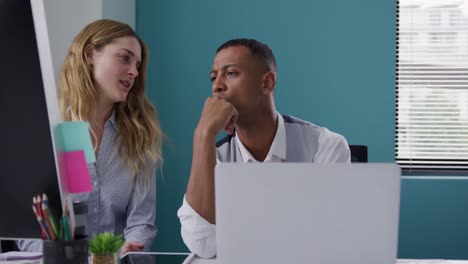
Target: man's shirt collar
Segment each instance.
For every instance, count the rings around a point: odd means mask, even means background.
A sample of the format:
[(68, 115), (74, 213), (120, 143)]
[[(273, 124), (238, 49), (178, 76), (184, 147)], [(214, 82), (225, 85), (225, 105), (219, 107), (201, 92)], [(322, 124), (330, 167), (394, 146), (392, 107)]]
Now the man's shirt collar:
[[(286, 134), (284, 120), (281, 114), (277, 113), (278, 121), (277, 129), (274, 138), (264, 162), (280, 162), (286, 160)], [(246, 148), (241, 141), (238, 136), (234, 136), (239, 149), (243, 162), (247, 163), (250, 162), (258, 162)]]

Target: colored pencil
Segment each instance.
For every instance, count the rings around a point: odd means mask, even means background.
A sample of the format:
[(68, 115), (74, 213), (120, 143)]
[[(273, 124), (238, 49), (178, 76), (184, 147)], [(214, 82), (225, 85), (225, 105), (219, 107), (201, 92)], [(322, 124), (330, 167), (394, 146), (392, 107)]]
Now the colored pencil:
[(46, 229), (42, 218), (38, 213), (35, 205), (32, 205), (32, 208), (34, 213), (43, 233), (44, 234), (45, 234), (46, 239), (50, 239), (50, 237), (48, 233), (47, 234), (47, 229)]
[[(34, 213), (37, 219), (38, 216), (40, 216), (39, 213), (40, 209), (37, 204), (36, 196), (34, 196), (33, 199), (33, 207)], [(46, 232), (45, 234), (44, 229), (41, 228), (41, 234), (43, 239), (47, 239), (46, 236)]]
[(65, 204), (61, 220), (62, 230), (62, 236), (63, 240), (71, 240), (71, 232), (69, 218), (69, 214), (67, 204), (66, 202)]
[(47, 224), (47, 228), (50, 236), (52, 241), (57, 239), (55, 232), (56, 233), (54, 229), (51, 221), (49, 215), (47, 208), (44, 202), (42, 202), (42, 206), (43, 216), (44, 219)]
[[(55, 235), (58, 239), (61, 239), (59, 232), (59, 229), (56, 221), (55, 220), (54, 216), (51, 211), (48, 203), (48, 199), (46, 194), (44, 192), (43, 197), (43, 211), (47, 212), (49, 218), (50, 224), (51, 224), (54, 231)], [(45, 208), (44, 210), (44, 206), (45, 204)]]

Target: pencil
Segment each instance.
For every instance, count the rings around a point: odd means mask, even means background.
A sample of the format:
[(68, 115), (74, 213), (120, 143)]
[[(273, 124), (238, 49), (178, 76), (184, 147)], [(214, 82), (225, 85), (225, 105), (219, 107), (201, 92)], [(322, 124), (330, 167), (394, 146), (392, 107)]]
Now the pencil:
[(41, 230), (45, 235), (46, 239), (50, 239), (50, 238), (49, 234), (48, 234), (43, 222), (43, 220), (41, 216), (39, 216), (37, 211), (36, 206), (33, 205), (32, 208), (37, 220), (37, 221), (39, 224), (41, 228)]
[(33, 205), (34, 205), (36, 209), (35, 214), (39, 216), (40, 216), (40, 211), (39, 213), (40, 208), (38, 206), (36, 196), (34, 196), (33, 199)]
[(47, 209), (44, 202), (42, 202), (42, 206), (43, 214), (44, 219), (47, 224), (48, 231), (50, 235), (52, 241), (57, 239), (55, 230), (53, 228), (50, 217), (49, 216)]
[[(55, 235), (58, 239), (61, 239), (59, 232), (59, 229), (56, 221), (55, 220), (54, 216), (51, 211), (48, 203), (48, 199), (46, 194), (44, 192), (43, 197), (43, 211), (47, 212), (49, 218), (50, 224), (51, 224), (54, 231)], [(45, 204), (45, 208), (44, 210), (44, 206)]]
[[(46, 232), (49, 228), (49, 224), (44, 217), (44, 213), (41, 206), (42, 202), (41, 199), (41, 195), (39, 194), (37, 194), (36, 200), (37, 204), (37, 208), (38, 214), (43, 220), (43, 223), (46, 229)], [(50, 238), (50, 233), (49, 236)]]
[[(36, 217), (36, 219), (39, 215), (38, 209), (40, 212), (40, 209), (37, 204), (36, 196), (34, 196), (33, 199), (33, 210)], [(41, 228), (41, 234), (43, 239), (47, 239), (46, 235), (44, 231), (45, 230)]]
[(71, 233), (70, 226), (67, 203), (65, 203), (65, 204), (61, 220), (62, 228), (62, 236), (63, 240), (71, 240)]

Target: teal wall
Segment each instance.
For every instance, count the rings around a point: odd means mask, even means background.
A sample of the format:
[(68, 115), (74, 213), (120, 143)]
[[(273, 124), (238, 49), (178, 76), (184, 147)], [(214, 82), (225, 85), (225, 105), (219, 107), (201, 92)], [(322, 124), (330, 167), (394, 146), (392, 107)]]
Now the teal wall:
[[(204, 1), (182, 0), (137, 0), (136, 19), (137, 31), (150, 47), (150, 59), (148, 83), (148, 96), (159, 110), (161, 125), (168, 137), (164, 150), (165, 165), (157, 183), (157, 224), (160, 229), (152, 250), (163, 251), (187, 251), (180, 237), (180, 226), (176, 213), (181, 203), (190, 170), (192, 151), (192, 137), (206, 97), (210, 95), (209, 73), (216, 48), (226, 40), (242, 37), (256, 38), (270, 45), (277, 58), (279, 77), (276, 94), (277, 109), (282, 113), (290, 114), (326, 127), (345, 136), (350, 144), (364, 144), (369, 146), (369, 162), (393, 162), (395, 110), (395, 26), (396, 2), (387, 0), (364, 0), (352, 1), (338, 0), (318, 1), (296, 0), (290, 1), (270, 0)], [(434, 181), (410, 178), (402, 180), (402, 196), (399, 250), (399, 257), (468, 257), (468, 246), (466, 228), (457, 229), (457, 225), (450, 226), (447, 234), (443, 228), (452, 223), (439, 214), (446, 212), (455, 219), (459, 213), (455, 205), (445, 206), (444, 202), (450, 203), (457, 201), (452, 195), (452, 187), (468, 203), (468, 183), (462, 179), (456, 180), (445, 179)], [(468, 224), (468, 214), (464, 212), (462, 220)], [(432, 204), (442, 211), (432, 212)], [(461, 235), (451, 236), (455, 231), (462, 231)], [(446, 235), (447, 239), (439, 241), (437, 237)], [(428, 192), (433, 195), (427, 198), (424, 192)]]
[(400, 212), (399, 250), (398, 254), (400, 258), (426, 258), (449, 259), (468, 259), (468, 177), (405, 177), (402, 181), (401, 193)]

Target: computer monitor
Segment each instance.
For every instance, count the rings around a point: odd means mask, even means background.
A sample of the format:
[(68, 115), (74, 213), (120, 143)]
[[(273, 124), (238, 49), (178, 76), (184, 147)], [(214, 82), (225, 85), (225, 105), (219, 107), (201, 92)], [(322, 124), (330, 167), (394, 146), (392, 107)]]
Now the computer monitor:
[[(33, 196), (44, 193), (48, 195), (49, 205), (56, 217), (61, 213), (61, 202), (57, 166), (53, 144), (51, 115), (57, 122), (58, 110), (55, 94), (55, 84), (43, 7), (36, 12), (34, 20), (31, 4), (38, 6), (44, 1), (16, 0), (0, 0), (0, 35), (2, 39), (0, 46), (1, 55), (0, 68), (1, 75), (0, 102), (1, 127), (0, 132), (0, 173), (1, 177), (0, 192), (0, 239), (41, 238), (41, 231), (32, 210)], [(37, 42), (36, 31), (40, 27), (46, 35), (42, 33), (37, 35), (42, 39)], [(42, 21), (40, 26), (34, 22)], [(51, 104), (56, 108), (51, 110)]]

